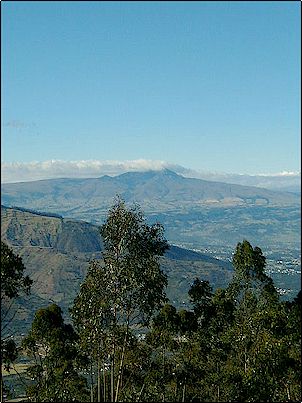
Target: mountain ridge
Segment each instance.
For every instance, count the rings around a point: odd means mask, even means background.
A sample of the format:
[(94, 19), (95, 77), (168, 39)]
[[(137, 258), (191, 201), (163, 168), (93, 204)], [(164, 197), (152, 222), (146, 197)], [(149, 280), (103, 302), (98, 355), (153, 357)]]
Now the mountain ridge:
[[(177, 204), (187, 202), (206, 205), (257, 205), (261, 204), (272, 205), (298, 205), (300, 200), (298, 196), (288, 192), (278, 192), (261, 188), (205, 180), (193, 178), (186, 178), (166, 169), (161, 171), (131, 172), (112, 177), (108, 175), (89, 179), (73, 178), (47, 179), (37, 181), (8, 184), (1, 184), (1, 202), (6, 205), (24, 207), (33, 207), (39, 210), (44, 209), (50, 211), (57, 209), (58, 205), (62, 205), (62, 211), (67, 211), (72, 208), (87, 207), (96, 207), (105, 203), (107, 207), (117, 193), (130, 202), (135, 201), (141, 204), (143, 208), (154, 209), (158, 207), (152, 200), (160, 200), (160, 204)], [(145, 199), (149, 199), (149, 203), (145, 203)]]
[[(56, 217), (51, 217), (11, 208), (1, 205), (1, 239), (5, 242), (21, 257), (26, 269), (26, 273), (33, 279), (32, 294), (28, 299), (22, 298), (17, 301), (20, 311), (16, 319), (15, 327), (24, 333), (24, 327), (29, 326), (33, 318), (34, 313), (41, 305), (46, 306), (52, 301), (60, 305), (65, 313), (66, 318), (69, 318), (68, 309), (71, 305), (87, 272), (90, 261), (96, 259), (102, 263), (102, 254), (103, 246), (98, 226), (83, 222)], [(162, 268), (169, 278), (167, 293), (168, 297), (178, 306), (188, 305), (187, 291), (194, 280), (197, 276), (210, 281), (215, 288), (225, 286), (232, 276), (232, 267), (230, 262), (222, 261), (211, 256), (171, 245), (170, 249), (160, 260)]]
[(86, 179), (79, 178), (55, 179), (9, 184), (2, 184), (1, 201), (4, 205), (31, 209), (60, 215), (65, 218), (81, 220), (99, 225), (103, 222), (117, 195), (124, 199), (128, 204), (135, 203), (139, 204), (147, 219), (160, 222), (164, 225), (168, 238), (175, 244), (181, 244), (192, 249), (199, 249), (214, 245), (234, 248), (237, 242), (245, 238), (264, 247), (273, 247), (278, 249), (292, 247), (296, 248), (300, 241), (301, 214), (300, 213), (301, 201), (299, 196), (286, 192), (277, 192), (256, 187), (251, 187), (184, 177), (170, 170), (160, 171), (130, 172), (115, 176), (104, 176)]
[(281, 191), (287, 191), (301, 194), (301, 172), (284, 170), (278, 173), (255, 174), (232, 173), (203, 170), (196, 170), (163, 161), (142, 160), (122, 161), (106, 161), (92, 160), (70, 161), (54, 160), (41, 162), (21, 163), (2, 163), (2, 174), (1, 179), (3, 183), (9, 183), (62, 177), (62, 171), (65, 177), (76, 178), (94, 178), (106, 175), (116, 176), (126, 172), (131, 172), (168, 169), (188, 178), (197, 178), (212, 181), (252, 186)]
[[(1, 234), (1, 238), (5, 239), (11, 246), (24, 247), (52, 248), (64, 253), (74, 252), (87, 253), (98, 253), (103, 251), (103, 245), (99, 231), (99, 226), (87, 222), (67, 219), (61, 217), (17, 208), (13, 208), (1, 205)], [(229, 264), (212, 257), (203, 253), (181, 247), (169, 243), (169, 248), (164, 255), (173, 260), (202, 260), (214, 263), (220, 262), (224, 267), (230, 267)], [(18, 221), (27, 215), (26, 220), (31, 218), (41, 221), (31, 228), (27, 223), (27, 235), (21, 228), (24, 224), (18, 225)], [(54, 234), (51, 237), (49, 226), (51, 222)], [(39, 238), (36, 238), (36, 232), (37, 230)], [(16, 227), (14, 231), (11, 231), (12, 227)], [(49, 221), (45, 226), (45, 220)]]

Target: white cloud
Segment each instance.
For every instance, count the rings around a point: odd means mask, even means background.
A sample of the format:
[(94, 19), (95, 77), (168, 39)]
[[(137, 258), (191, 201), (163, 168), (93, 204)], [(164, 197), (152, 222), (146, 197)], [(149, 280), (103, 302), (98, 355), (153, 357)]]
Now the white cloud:
[(175, 169), (176, 165), (169, 164), (163, 161), (155, 161), (140, 159), (136, 160), (128, 161), (108, 161), (88, 160), (72, 161), (52, 160), (40, 162), (36, 161), (27, 163), (2, 163), (2, 183), (27, 181), (45, 179), (68, 177), (75, 177), (79, 178), (96, 177), (104, 175), (117, 175), (124, 172), (133, 171), (160, 170), (166, 168)]
[(127, 160), (123, 161), (111, 160), (106, 161), (92, 160), (69, 161), (55, 160), (44, 161), (42, 162), (37, 161), (26, 163), (2, 163), (2, 168), (1, 183), (29, 181), (36, 180), (58, 178), (78, 178), (99, 177), (105, 175), (115, 176), (125, 172), (170, 169), (183, 176), (215, 181), (262, 187), (271, 189), (288, 190), (298, 191), (301, 186), (300, 182), (301, 174), (300, 172), (283, 171), (279, 173), (271, 174), (245, 175), (247, 174), (233, 174), (205, 171), (198, 171), (186, 168), (176, 164), (172, 164), (165, 161), (155, 160), (138, 159), (136, 160)]
[(296, 171), (282, 171), (282, 172), (270, 174), (264, 173), (258, 174), (258, 176), (271, 176), (273, 177), (286, 176), (284, 177), (289, 176), (293, 177), (301, 175), (300, 174), (300, 172)]

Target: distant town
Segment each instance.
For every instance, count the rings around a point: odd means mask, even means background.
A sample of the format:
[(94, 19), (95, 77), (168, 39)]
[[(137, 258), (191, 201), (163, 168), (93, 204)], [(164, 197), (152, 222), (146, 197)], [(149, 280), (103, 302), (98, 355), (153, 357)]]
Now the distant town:
[[(280, 251), (270, 248), (262, 248), (263, 253), (266, 258), (266, 274), (272, 278), (275, 284), (276, 288), (282, 299), (291, 299), (295, 297), (301, 288), (301, 250), (297, 249), (296, 250), (288, 249)], [(229, 247), (223, 246), (207, 246), (209, 247), (197, 248), (191, 248), (192, 250), (206, 254), (220, 260), (232, 262), (232, 257), (235, 251)], [(189, 244), (176, 244), (180, 247), (189, 248)]]

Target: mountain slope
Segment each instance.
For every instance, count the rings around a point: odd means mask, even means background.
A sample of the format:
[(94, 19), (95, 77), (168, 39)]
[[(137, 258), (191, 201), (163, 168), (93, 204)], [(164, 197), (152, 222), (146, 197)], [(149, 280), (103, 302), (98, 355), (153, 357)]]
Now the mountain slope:
[(104, 176), (100, 178), (82, 179), (55, 179), (21, 183), (5, 184), (1, 185), (1, 192), (2, 204), (32, 208), (65, 214), (72, 214), (76, 211), (85, 211), (93, 209), (103, 210), (112, 204), (113, 198), (118, 194), (128, 202), (137, 201), (146, 212), (162, 211), (203, 205), (228, 206), (237, 206), (266, 205), (273, 206), (298, 205), (300, 200), (298, 196), (290, 193), (282, 192), (275, 192), (260, 188), (228, 184), (220, 182), (212, 182), (199, 179), (185, 178), (169, 170), (138, 172), (127, 173), (114, 177)]
[[(15, 324), (20, 333), (24, 333), (33, 317), (34, 311), (42, 305), (46, 306), (53, 300), (63, 308), (68, 320), (68, 310), (79, 290), (80, 285), (86, 274), (90, 260), (95, 259), (102, 260), (102, 244), (99, 233), (98, 227), (87, 223), (68, 220), (57, 217), (51, 217), (1, 206), (1, 239), (6, 242), (21, 256), (27, 272), (34, 281), (32, 288), (32, 296), (27, 299), (20, 299), (19, 304), (21, 309)], [(214, 287), (225, 286), (232, 276), (232, 269), (230, 263), (217, 260), (212, 257), (188, 250), (172, 246), (161, 260), (162, 268), (168, 275), (169, 279), (168, 296), (178, 307), (188, 303), (187, 294), (190, 285), (196, 276), (210, 281)]]
[(245, 238), (261, 247), (270, 249), (299, 248), (301, 223), (300, 204), (300, 197), (291, 193), (275, 192), (260, 188), (228, 184), (220, 182), (212, 182), (199, 179), (185, 178), (167, 169), (160, 171), (136, 172), (126, 173), (113, 177), (107, 176), (89, 179), (55, 179), (2, 185), (2, 203), (11, 206), (17, 206), (60, 214), (64, 217), (99, 224), (103, 222), (109, 209), (118, 193), (128, 203), (136, 202), (140, 204), (147, 218), (152, 222), (158, 221), (164, 224), (167, 236), (172, 243), (184, 245), (189, 248), (226, 247), (233, 250), (237, 242)]

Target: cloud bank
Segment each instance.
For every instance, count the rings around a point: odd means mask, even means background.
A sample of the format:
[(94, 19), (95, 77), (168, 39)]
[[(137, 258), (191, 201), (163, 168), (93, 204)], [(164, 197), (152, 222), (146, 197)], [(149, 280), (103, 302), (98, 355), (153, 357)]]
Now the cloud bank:
[(59, 178), (80, 178), (97, 177), (105, 175), (118, 175), (125, 172), (137, 171), (160, 170), (167, 168), (174, 170), (181, 171), (182, 167), (161, 161), (154, 161), (142, 159), (128, 161), (107, 161), (89, 160), (71, 161), (53, 160), (40, 162), (18, 163), (2, 163), (2, 183), (17, 182), (37, 180)]
[(137, 159), (137, 160), (116, 161), (112, 160), (108, 161), (90, 160), (71, 161), (53, 160), (40, 162), (18, 163), (2, 163), (2, 169), (1, 182), (5, 183), (60, 178), (86, 178), (99, 177), (105, 175), (115, 176), (125, 172), (171, 169), (182, 176), (214, 181), (218, 181), (243, 185), (262, 187), (270, 189), (293, 191), (300, 192), (301, 184), (301, 172), (295, 172), (285, 171), (278, 173), (264, 173), (255, 175), (237, 174), (221, 173), (205, 171), (197, 171), (164, 161), (154, 160)]

